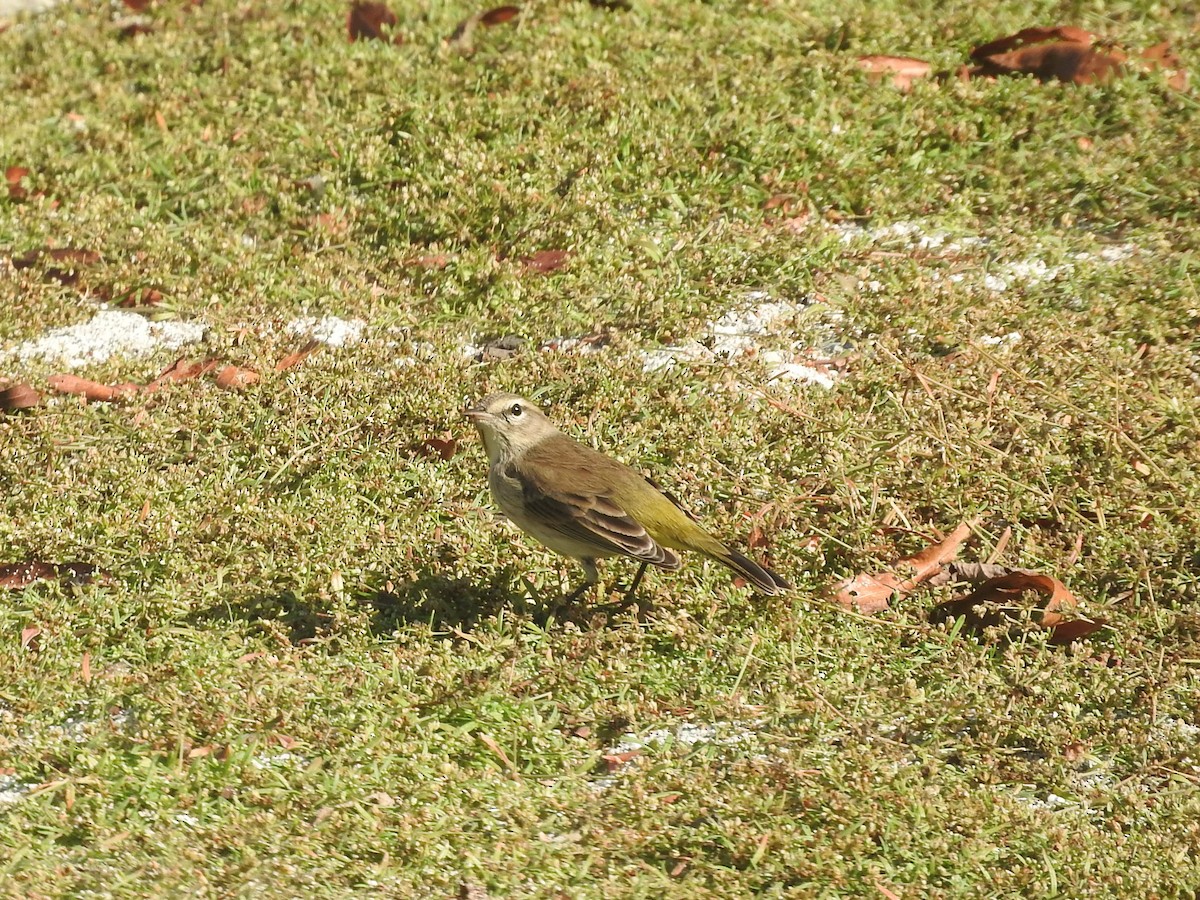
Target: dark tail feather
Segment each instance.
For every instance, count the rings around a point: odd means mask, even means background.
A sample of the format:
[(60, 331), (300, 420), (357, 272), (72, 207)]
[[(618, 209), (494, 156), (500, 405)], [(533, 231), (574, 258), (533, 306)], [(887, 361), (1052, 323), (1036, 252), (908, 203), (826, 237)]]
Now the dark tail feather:
[(790, 589), (791, 585), (779, 575), (761, 566), (752, 560), (734, 550), (727, 549), (725, 554), (714, 557), (742, 576), (762, 592), (769, 595), (775, 595)]

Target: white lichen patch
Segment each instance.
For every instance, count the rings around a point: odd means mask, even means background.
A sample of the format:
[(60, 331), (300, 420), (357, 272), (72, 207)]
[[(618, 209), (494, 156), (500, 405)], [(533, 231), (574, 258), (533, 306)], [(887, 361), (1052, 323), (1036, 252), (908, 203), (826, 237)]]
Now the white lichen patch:
[(365, 321), (358, 319), (345, 319), (335, 316), (325, 316), (319, 319), (312, 317), (300, 317), (285, 324), (284, 329), (290, 334), (314, 339), (330, 347), (341, 347), (363, 341), (367, 325)]
[(23, 361), (40, 360), (61, 364), (74, 368), (103, 363), (113, 357), (136, 357), (148, 355), (160, 350), (175, 350), (203, 339), (205, 328), (203, 324), (175, 321), (151, 321), (139, 314), (122, 310), (104, 310), (98, 312), (86, 323), (52, 329), (41, 337), (26, 341), (7, 351), (0, 352), (0, 360), (15, 359)]

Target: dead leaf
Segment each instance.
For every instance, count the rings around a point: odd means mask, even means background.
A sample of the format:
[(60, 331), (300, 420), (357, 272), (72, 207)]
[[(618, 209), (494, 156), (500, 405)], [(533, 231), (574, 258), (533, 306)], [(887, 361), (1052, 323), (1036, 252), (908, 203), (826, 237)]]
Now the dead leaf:
[(1086, 44), (1070, 41), (1034, 44), (1007, 53), (995, 54), (981, 59), (981, 75), (1031, 74), (1043, 82), (1055, 80), (1081, 85), (1102, 82), (1119, 73), (1126, 56), (1115, 48), (1107, 52)]
[(1024, 29), (1016, 34), (1005, 36), (974, 47), (969, 56), (976, 61), (982, 61), (995, 55), (1008, 53), (1026, 46), (1052, 42), (1066, 42), (1090, 46), (1096, 41), (1096, 36), (1086, 30), (1072, 26), (1059, 26), (1055, 27), (1033, 27)]
[(1139, 55), (1139, 60), (1148, 68), (1154, 70), (1162, 70), (1167, 76), (1167, 85), (1175, 90), (1182, 91), (1187, 87), (1188, 75), (1179, 56), (1173, 49), (1169, 41), (1164, 41), (1145, 49)]
[(14, 269), (21, 270), (29, 268), (46, 259), (62, 265), (52, 265), (45, 268), (44, 279), (57, 281), (67, 287), (78, 283), (83, 268), (92, 265), (101, 260), (101, 256), (98, 252), (79, 248), (53, 248), (43, 247), (28, 251), (11, 259)]
[(447, 44), (464, 53), (472, 52), (474, 33), (478, 25), (493, 26), (505, 23), (516, 17), (520, 11), (520, 7), (511, 5), (498, 7), (484, 12), (478, 12), (468, 17), (458, 24), (453, 32), (447, 39)]
[(610, 774), (614, 773), (622, 768), (634, 759), (642, 754), (642, 750), (634, 750), (608, 753), (601, 756), (601, 761), (604, 763), (606, 771)]
[(34, 560), (16, 563), (0, 564), (0, 589), (21, 590), (39, 581), (50, 580), (58, 580), (68, 584), (87, 584), (98, 578), (105, 578), (104, 574), (93, 565), (81, 563), (48, 563)]
[(1051, 631), (1051, 643), (1066, 644), (1096, 632), (1105, 626), (1105, 620), (1069, 617), (1078, 607), (1077, 600), (1060, 580), (1048, 575), (1028, 572), (1014, 572), (985, 581), (969, 594), (940, 604), (931, 613), (932, 621), (942, 621), (952, 618), (963, 618), (966, 626), (974, 631), (1005, 624), (1019, 624), (1022, 596), (1029, 591), (1045, 599), (1035, 620), (1038, 625)]
[(82, 654), (81, 665), (81, 679), (85, 685), (90, 684), (92, 677), (90, 661), (90, 652), (86, 651)]
[(0, 391), (0, 410), (15, 411), (30, 409), (41, 404), (41, 395), (29, 385), (25, 383), (19, 383)]
[(458, 900), (490, 900), (490, 896), (485, 888), (473, 882), (463, 882), (460, 886), (458, 893)]
[(347, 15), (347, 30), (349, 42), (355, 42), (359, 40), (388, 40), (397, 45), (403, 43), (403, 36), (398, 34), (391, 35), (390, 31), (398, 22), (397, 16), (384, 4), (376, 2), (354, 2)]
[(961, 523), (949, 536), (911, 557), (899, 561), (895, 567), (911, 567), (913, 571), (907, 578), (894, 572), (885, 572), (877, 575), (862, 573), (837, 585), (834, 600), (843, 607), (856, 610), (864, 614), (870, 614), (887, 609), (894, 594), (903, 595), (911, 592), (921, 583), (928, 580), (959, 552), (961, 546), (970, 535), (978, 520)]
[(552, 272), (565, 266), (571, 256), (571, 252), (566, 250), (543, 250), (536, 252), (530, 256), (522, 258), (521, 262), (525, 270), (544, 274)]
[(30, 174), (30, 169), (20, 166), (11, 166), (6, 169), (5, 174), (9, 199), (16, 201), (25, 200), (28, 195), (28, 189), (24, 187), (21, 183), (24, 178)]
[(505, 23), (519, 15), (520, 9), (517, 5), (506, 5), (491, 9), (480, 16), (480, 23), (490, 27)]
[(23, 650), (38, 650), (39, 648), (36, 638), (42, 633), (42, 628), (35, 626), (26, 626), (22, 631), (20, 637), (20, 645)]
[(226, 365), (217, 374), (215, 380), (219, 387), (228, 390), (234, 390), (241, 389), (254, 384), (260, 380), (259, 374), (252, 370), (231, 365)]
[(434, 254), (415, 257), (405, 264), (427, 269), (442, 269), (446, 267), (450, 260), (449, 256), (442, 254)]
[(429, 438), (423, 440), (416, 451), (419, 455), (427, 457), (436, 456), (447, 462), (458, 452), (458, 442), (452, 438)]
[(60, 374), (49, 377), (48, 383), (54, 390), (64, 393), (80, 395), (91, 401), (104, 402), (112, 402), (125, 399), (141, 390), (141, 386), (130, 383), (115, 385), (106, 385), (67, 374)]
[(1023, 569), (994, 564), (984, 563), (951, 562), (943, 570), (932, 577), (927, 583), (931, 586), (942, 586), (950, 584), (964, 582), (972, 584), (981, 584), (992, 579), (1015, 573), (1033, 574), (1033, 570)]
[(908, 90), (916, 80), (927, 78), (932, 72), (932, 66), (929, 62), (914, 58), (879, 55), (858, 56), (857, 61), (860, 68), (867, 72), (871, 80), (875, 82), (888, 78), (892, 86), (901, 90)]
[(212, 357), (201, 360), (188, 360), (184, 357), (180, 357), (160, 373), (145, 389), (150, 392), (157, 390), (167, 383), (176, 383), (195, 379), (215, 369), (220, 361)]
[(319, 340), (311, 339), (299, 349), (289, 354), (279, 360), (275, 367), (275, 371), (284, 371), (297, 365), (319, 350), (324, 346)]

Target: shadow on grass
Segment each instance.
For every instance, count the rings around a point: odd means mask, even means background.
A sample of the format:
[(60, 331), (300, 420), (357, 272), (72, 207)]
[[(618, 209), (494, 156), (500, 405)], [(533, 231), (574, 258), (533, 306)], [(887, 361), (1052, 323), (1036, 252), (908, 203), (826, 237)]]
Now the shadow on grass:
[[(523, 602), (525, 595), (513, 585), (521, 581), (514, 570), (504, 569), (482, 581), (425, 571), (409, 581), (381, 590), (359, 592), (354, 601), (371, 613), (371, 632), (382, 637), (412, 625), (424, 626), (433, 631), (449, 633), (470, 631), (479, 623), (507, 611), (518, 610), (518, 617), (528, 616), (540, 627), (547, 627), (550, 621), (572, 621), (581, 628), (602, 626), (610, 621), (614, 611), (624, 611), (625, 605), (595, 605), (589, 600), (567, 606), (559, 605), (557, 596), (544, 598), (531, 609)], [(184, 620), (189, 626), (210, 628), (216, 625), (239, 625), (251, 631), (267, 633), (295, 645), (311, 643), (329, 637), (335, 614), (327, 602), (299, 597), (290, 591), (231, 603), (217, 604), (192, 613)]]
[(408, 625), (423, 624), (435, 631), (469, 630), (479, 621), (496, 615), (504, 608), (511, 608), (515, 596), (512, 589), (513, 573), (504, 569), (482, 582), (466, 578), (453, 578), (433, 572), (420, 574), (413, 580), (394, 586), (390, 589), (360, 595), (360, 600), (374, 608), (372, 627), (377, 634), (389, 634)]
[(289, 592), (259, 597), (236, 603), (218, 604), (192, 613), (183, 620), (192, 627), (208, 627), (223, 623), (233, 624), (241, 623), (285, 638), (294, 645), (317, 638), (329, 623), (331, 616), (327, 610), (321, 609)]

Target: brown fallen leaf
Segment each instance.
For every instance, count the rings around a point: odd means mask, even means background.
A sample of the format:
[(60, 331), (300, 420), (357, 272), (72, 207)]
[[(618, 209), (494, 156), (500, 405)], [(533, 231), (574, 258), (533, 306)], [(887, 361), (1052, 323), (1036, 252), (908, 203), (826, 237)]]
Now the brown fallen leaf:
[(477, 736), (480, 742), (484, 744), (503, 764), (510, 771), (515, 772), (516, 768), (504, 750), (499, 744), (491, 735), (484, 733), (479, 733)]
[(30, 169), (20, 166), (11, 166), (6, 169), (5, 174), (9, 199), (16, 201), (25, 200), (28, 195), (28, 189), (24, 187), (21, 183), (24, 178), (30, 174)]
[(437, 457), (448, 462), (458, 451), (458, 441), (452, 438), (426, 438), (413, 450), (417, 455), (425, 457)]
[(24, 383), (19, 383), (0, 391), (0, 410), (9, 411), (18, 411), (32, 408), (41, 404), (41, 395), (29, 385)]
[(211, 357), (201, 360), (188, 360), (184, 357), (180, 357), (165, 369), (152, 381), (146, 386), (145, 391), (152, 392), (158, 390), (165, 384), (182, 382), (195, 379), (215, 369), (219, 364), (219, 360)]
[(930, 586), (941, 586), (963, 582), (974, 584), (980, 584), (992, 579), (1015, 573), (1033, 574), (1033, 570), (1015, 568), (996, 564), (982, 563), (952, 562), (928, 581)]
[(524, 270), (543, 274), (552, 272), (565, 266), (571, 256), (571, 252), (566, 250), (541, 250), (521, 259)]
[(1051, 643), (1065, 644), (1096, 632), (1105, 626), (1105, 620), (1070, 617), (1079, 605), (1076, 599), (1059, 579), (1041, 573), (1013, 572), (987, 580), (969, 594), (939, 604), (931, 613), (932, 621), (944, 621), (951, 618), (963, 618), (965, 626), (975, 631), (1004, 624), (1019, 624), (1022, 596), (1029, 591), (1045, 599), (1035, 620), (1039, 626), (1051, 630)]
[(94, 565), (79, 563), (49, 563), (33, 560), (15, 563), (0, 564), (0, 589), (21, 590), (39, 581), (58, 580), (68, 584), (86, 584), (103, 575)]
[(14, 269), (20, 270), (27, 269), (47, 259), (56, 265), (51, 265), (46, 268), (44, 274), (45, 279), (57, 281), (66, 286), (71, 286), (77, 283), (81, 275), (81, 270), (100, 261), (102, 257), (98, 252), (79, 248), (52, 248), (45, 247), (33, 249), (11, 259)]
[(23, 650), (31, 650), (35, 651), (39, 649), (37, 638), (42, 632), (42, 628), (35, 626), (28, 626), (21, 630), (20, 645)]
[(397, 16), (384, 4), (376, 2), (356, 2), (351, 5), (347, 15), (347, 25), (348, 41), (353, 42), (360, 40), (388, 40), (397, 45), (403, 43), (403, 37), (398, 34), (390, 34), (391, 30), (398, 22)]
[(1148, 68), (1152, 70), (1162, 70), (1167, 77), (1167, 85), (1175, 90), (1180, 91), (1186, 89), (1188, 82), (1188, 73), (1183, 67), (1181, 59), (1173, 49), (1169, 41), (1164, 41), (1143, 50), (1139, 55), (1139, 61)]
[(83, 396), (90, 401), (105, 402), (112, 402), (126, 399), (142, 389), (139, 385), (128, 383), (116, 385), (106, 385), (67, 374), (59, 374), (49, 377), (48, 382), (49, 386), (59, 392)]
[(299, 349), (283, 357), (276, 364), (275, 371), (284, 371), (301, 363), (311, 355), (321, 349), (324, 345), (319, 340), (311, 339)]
[(1044, 82), (1054, 80), (1080, 85), (1101, 82), (1120, 73), (1126, 56), (1115, 48), (1106, 52), (1087, 44), (1070, 41), (1060, 41), (1052, 43), (1039, 43), (1006, 53), (996, 54), (980, 59), (982, 75), (1029, 74)]
[(260, 378), (259, 374), (252, 370), (231, 365), (226, 365), (217, 374), (215, 379), (218, 386), (227, 390), (234, 390), (241, 389), (258, 382)]
[(887, 78), (893, 87), (902, 90), (910, 89), (914, 81), (929, 77), (932, 72), (932, 66), (929, 62), (915, 58), (880, 55), (868, 55), (857, 57), (858, 66), (866, 71), (871, 80), (877, 82)]
[(1091, 46), (1096, 40), (1096, 36), (1086, 30), (1072, 26), (1058, 26), (1054, 27), (1030, 27), (1014, 34), (995, 39), (972, 49), (970, 56), (973, 60), (981, 61), (992, 56), (1006, 53), (1031, 45), (1053, 42), (1067, 42)]
[(520, 9), (517, 5), (506, 5), (491, 9), (483, 13), (480, 17), (480, 23), (490, 27), (505, 23), (519, 15)]
[(468, 17), (458, 24), (447, 40), (448, 45), (457, 49), (461, 52), (468, 53), (473, 49), (474, 32), (479, 24), (490, 27), (505, 23), (519, 15), (520, 7), (513, 5), (506, 5), (482, 12), (478, 12)]
[(971, 534), (978, 520), (972, 520), (960, 524), (950, 535), (911, 557), (899, 561), (896, 566), (912, 567), (912, 574), (905, 577), (893, 571), (879, 574), (861, 573), (835, 586), (834, 601), (847, 609), (855, 609), (864, 614), (871, 614), (888, 608), (892, 596), (910, 593), (921, 583), (928, 580), (941, 569), (944, 564), (956, 556), (962, 545)]

